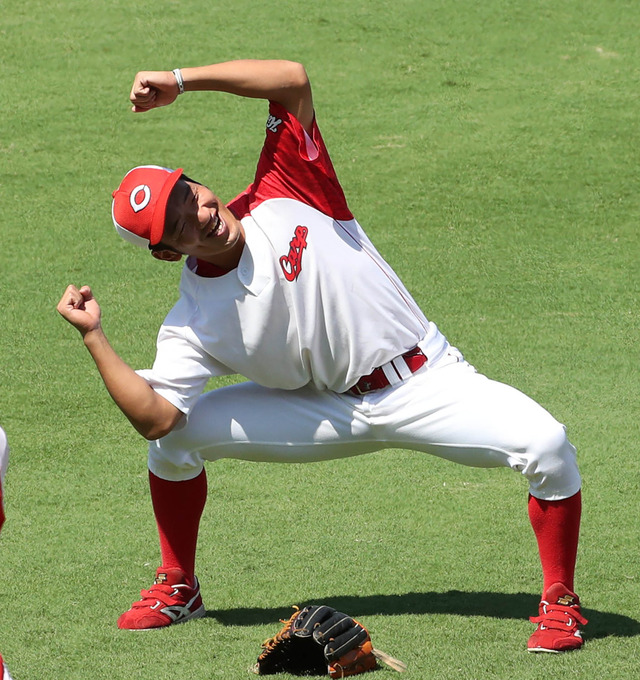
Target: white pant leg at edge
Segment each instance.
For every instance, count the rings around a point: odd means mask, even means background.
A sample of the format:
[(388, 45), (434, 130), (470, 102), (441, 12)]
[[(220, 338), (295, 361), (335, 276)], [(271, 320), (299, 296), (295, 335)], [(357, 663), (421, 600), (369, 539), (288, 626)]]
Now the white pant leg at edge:
[(10, 675), (9, 670), (6, 664), (2, 664), (3, 675), (2, 678), (4, 680), (13, 680), (12, 676)]
[(8, 467), (9, 451), (8, 443), (5, 431), (0, 426), (0, 485), (3, 482), (7, 467)]
[[(0, 488), (2, 484), (8, 463), (8, 457), (9, 451), (6, 434), (0, 426)], [(0, 655), (0, 666), (3, 673), (2, 680), (13, 680), (6, 665), (2, 662), (2, 658)], [(0, 490), (0, 503), (2, 498), (1, 487)]]

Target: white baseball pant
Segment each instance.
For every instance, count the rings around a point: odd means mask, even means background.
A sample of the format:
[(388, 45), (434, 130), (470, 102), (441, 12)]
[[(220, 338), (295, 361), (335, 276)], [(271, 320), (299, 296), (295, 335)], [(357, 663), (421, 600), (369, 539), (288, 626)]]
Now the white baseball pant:
[(523, 474), (528, 481), (530, 493), (539, 499), (553, 501), (572, 497), (581, 487), (575, 449), (567, 438), (565, 427), (536, 402), (513, 387), (491, 380), (479, 373), (452, 347), (450, 352), (434, 366), (426, 365), (406, 380), (394, 386), (360, 396), (316, 390), (312, 385), (293, 391), (266, 388), (251, 382), (216, 389), (202, 395), (184, 423), (164, 438), (151, 443), (149, 449), (149, 469), (158, 477), (172, 481), (192, 479), (202, 471), (203, 462), (227, 458), (266, 462), (309, 462), (342, 458), (392, 448), (416, 450), (473, 467), (509, 467)]

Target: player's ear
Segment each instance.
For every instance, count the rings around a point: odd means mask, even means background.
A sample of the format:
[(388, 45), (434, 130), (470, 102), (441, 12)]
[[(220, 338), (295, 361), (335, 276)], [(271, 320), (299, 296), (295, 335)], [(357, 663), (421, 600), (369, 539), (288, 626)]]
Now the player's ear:
[(182, 257), (182, 254), (174, 250), (168, 249), (155, 249), (151, 251), (153, 257), (161, 261), (174, 262), (180, 261)]

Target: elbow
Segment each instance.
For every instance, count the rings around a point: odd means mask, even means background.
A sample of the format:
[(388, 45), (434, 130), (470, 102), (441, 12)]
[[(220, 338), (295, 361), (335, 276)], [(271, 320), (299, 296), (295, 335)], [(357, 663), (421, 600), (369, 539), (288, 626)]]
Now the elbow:
[(131, 421), (136, 430), (148, 441), (155, 441), (164, 437), (171, 433), (184, 417), (184, 413), (172, 404), (152, 391), (150, 393), (154, 396), (154, 400), (139, 411), (136, 419), (131, 418)]
[(147, 428), (136, 428), (141, 435), (149, 442), (155, 441), (162, 438), (166, 436), (172, 431), (173, 427), (163, 426), (154, 426)]
[(176, 417), (151, 422), (134, 424), (135, 429), (148, 441), (155, 441), (164, 437), (171, 433), (184, 415), (180, 412), (177, 412)]
[(309, 87), (310, 83), (307, 72), (303, 64), (296, 62), (290, 62), (286, 62), (287, 66), (287, 78), (289, 87), (296, 89), (305, 89)]

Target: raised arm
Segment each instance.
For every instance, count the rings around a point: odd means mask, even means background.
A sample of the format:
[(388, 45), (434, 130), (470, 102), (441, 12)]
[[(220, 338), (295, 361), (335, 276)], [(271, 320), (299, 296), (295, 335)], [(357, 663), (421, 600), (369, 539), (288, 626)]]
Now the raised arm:
[(81, 333), (85, 345), (93, 358), (108, 391), (115, 402), (138, 432), (148, 440), (158, 439), (169, 433), (183, 416), (182, 412), (152, 389), (147, 382), (122, 360), (109, 343), (101, 327), (101, 315), (100, 308), (89, 287), (85, 286), (79, 289), (71, 284), (66, 290), (57, 307), (58, 312)]
[(136, 74), (130, 96), (133, 112), (142, 112), (172, 103), (180, 92), (178, 80), (181, 76), (184, 91), (218, 91), (251, 98), (261, 98), (276, 101), (293, 114), (308, 132), (310, 132), (314, 114), (310, 83), (304, 65), (284, 60), (238, 60), (198, 67), (182, 68), (177, 75), (172, 71), (143, 71)]

